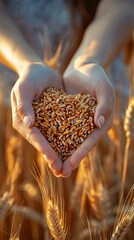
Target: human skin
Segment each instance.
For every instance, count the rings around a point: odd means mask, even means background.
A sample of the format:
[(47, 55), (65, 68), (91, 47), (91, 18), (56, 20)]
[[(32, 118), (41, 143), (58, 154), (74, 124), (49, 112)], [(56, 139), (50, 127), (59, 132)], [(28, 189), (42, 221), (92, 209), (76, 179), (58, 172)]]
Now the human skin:
[(112, 126), (113, 119), (114, 115), (114, 111), (115, 97), (114, 90), (109, 80), (104, 71), (106, 68), (113, 60), (119, 52), (127, 43), (131, 36), (134, 25), (134, 19), (133, 8), (134, 4), (132, 0), (124, 1), (105, 0), (101, 2), (99, 7), (95, 18), (92, 24), (87, 28), (80, 46), (70, 63), (64, 74), (63, 81), (66, 92), (71, 94), (75, 93), (84, 92), (88, 93), (97, 98), (98, 105), (97, 106), (94, 119), (95, 124), (98, 128), (90, 135), (88, 137), (80, 147), (64, 162), (62, 172), (62, 176), (67, 176), (71, 174), (71, 172), (79, 166), (80, 162), (86, 155), (97, 143), (101, 138)]
[[(105, 73), (104, 69), (108, 66), (118, 53), (122, 47), (126, 44), (131, 34), (133, 26), (133, 16), (132, 9), (128, 3), (133, 1), (123, 1), (110, 1), (110, 12), (105, 11), (102, 16), (101, 10), (107, 1), (103, 0), (97, 13), (96, 17), (91, 25), (87, 29), (85, 33), (81, 44), (65, 72), (63, 78), (63, 83), (60, 75), (46, 65), (38, 55), (29, 45), (21, 34), (21, 33), (7, 13), (1, 2), (0, 5), (0, 61), (18, 73), (19, 77), (12, 90), (11, 97), (12, 113), (13, 125), (17, 131), (21, 133), (23, 137), (27, 139), (37, 150), (44, 154), (47, 161), (51, 169), (56, 176), (61, 176), (65, 177), (71, 174), (72, 171), (79, 166), (81, 160), (97, 143), (100, 138), (111, 128), (114, 114), (114, 104), (115, 100), (113, 87)], [(42, 135), (37, 128), (33, 127), (35, 117), (32, 106), (32, 102), (34, 97), (39, 95), (45, 88), (52, 85), (63, 88), (64, 83), (64, 88), (67, 93), (87, 92), (96, 97), (98, 102), (94, 120), (97, 128), (71, 156), (63, 164), (46, 140)], [(122, 31), (122, 26), (125, 27), (125, 31)]]
[(44, 63), (44, 62), (38, 55), (30, 46), (25, 39), (15, 24), (9, 16), (6, 11), (1, 1), (0, 3), (0, 61), (7, 66), (13, 70), (17, 73), (19, 77), (12, 90), (11, 95), (12, 119), (13, 125), (16, 130), (26, 139), (40, 152), (44, 155), (45, 159), (49, 164), (53, 164), (54, 168), (53, 172), (57, 171), (61, 171), (62, 167), (62, 163), (55, 152), (50, 145), (37, 128), (33, 126), (35, 119), (32, 103), (33, 99), (41, 94), (44, 89), (52, 85), (56, 87), (63, 88), (62, 79), (60, 75)]

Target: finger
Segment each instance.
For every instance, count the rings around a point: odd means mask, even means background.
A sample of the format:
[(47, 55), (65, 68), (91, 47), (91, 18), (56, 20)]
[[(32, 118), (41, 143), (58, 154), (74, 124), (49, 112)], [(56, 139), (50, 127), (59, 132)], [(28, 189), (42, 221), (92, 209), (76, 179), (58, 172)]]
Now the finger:
[(50, 162), (49, 166), (52, 170), (56, 170), (58, 175), (59, 173), (60, 175), (61, 168), (58, 163), (59, 162), (55, 161), (51, 163)]
[(16, 98), (16, 109), (21, 119), (25, 125), (26, 127), (30, 127), (33, 126), (33, 125), (35, 121), (35, 117), (34, 110), (32, 106), (32, 102), (34, 97), (32, 93), (28, 93), (31, 91), (27, 92), (29, 91), (23, 91), (25, 90), (18, 87), (16, 87), (13, 91)]
[(52, 167), (55, 168), (56, 172), (58, 170), (60, 171), (62, 168), (62, 163), (61, 161), (53, 149), (48, 142), (41, 133), (38, 128), (34, 127), (30, 128), (23, 127), (21, 124), (21, 129), (19, 125), (19, 131), (24, 138), (37, 149), (37, 151), (41, 152), (44, 156), (45, 160), (49, 163), (53, 163), (56, 162), (55, 166)]
[(60, 166), (58, 161), (53, 161), (55, 162), (49, 163), (49, 167), (53, 173), (56, 177), (60, 177), (61, 173), (61, 164)]
[(75, 168), (71, 163), (70, 161), (70, 157), (66, 159), (63, 164), (62, 173), (61, 171), (61, 176), (65, 178), (70, 176), (72, 172)]
[(49, 163), (57, 162), (56, 165), (56, 169), (54, 170), (61, 170), (62, 168), (62, 163), (60, 159), (58, 157), (55, 152), (52, 148), (48, 142), (41, 133), (38, 128), (34, 127), (30, 128), (27, 128), (23, 123), (18, 114), (16, 107), (16, 100), (14, 95), (12, 95), (12, 115), (14, 128), (30, 143), (37, 149), (37, 151), (41, 152), (45, 156), (45, 160)]
[(20, 119), (20, 121), (17, 120), (16, 123), (15, 127), (18, 132), (31, 144), (40, 152), (45, 156), (45, 160), (49, 163), (51, 163), (57, 161), (57, 165), (56, 166), (59, 171), (62, 167), (62, 163), (60, 159), (58, 157), (55, 152), (52, 148), (48, 142), (41, 133), (38, 128), (34, 127), (30, 128), (26, 128)]
[(53, 173), (56, 177), (60, 177), (61, 175), (61, 169), (60, 171), (56, 170), (60, 168), (59, 167), (57, 168), (58, 167), (54, 165), (58, 165), (57, 164), (56, 160), (55, 162), (49, 164), (49, 167)]
[(110, 86), (109, 92), (108, 89), (103, 89), (103, 91), (100, 91), (98, 95), (97, 96), (97, 102), (98, 102), (95, 113), (94, 121), (96, 126), (100, 128), (104, 125), (105, 121), (107, 120), (114, 110), (114, 93), (112, 88)]

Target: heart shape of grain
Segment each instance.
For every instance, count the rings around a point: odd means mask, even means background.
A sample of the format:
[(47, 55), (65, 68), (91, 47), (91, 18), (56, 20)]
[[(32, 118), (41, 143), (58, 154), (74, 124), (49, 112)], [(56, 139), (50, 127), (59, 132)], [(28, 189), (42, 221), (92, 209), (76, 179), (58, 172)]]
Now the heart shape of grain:
[(41, 132), (48, 141), (52, 147), (58, 155), (63, 161), (67, 159), (87, 137), (95, 128), (94, 119), (94, 115), (97, 103), (95, 98), (83, 93), (71, 95), (66, 94), (63, 90), (54, 87), (50, 87), (43, 91), (39, 97), (33, 101), (33, 106), (35, 113), (35, 126), (38, 127)]

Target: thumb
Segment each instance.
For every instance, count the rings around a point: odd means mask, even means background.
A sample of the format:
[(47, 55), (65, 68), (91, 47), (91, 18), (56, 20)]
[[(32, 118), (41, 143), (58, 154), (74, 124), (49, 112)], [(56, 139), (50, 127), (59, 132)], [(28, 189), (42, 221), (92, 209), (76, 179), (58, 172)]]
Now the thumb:
[(21, 119), (26, 127), (32, 127), (35, 121), (35, 115), (34, 110), (32, 106), (32, 101), (29, 100), (31, 99), (25, 98), (22, 96), (18, 96), (20, 97), (16, 98), (16, 105), (17, 111)]
[(96, 126), (100, 128), (104, 125), (106, 121), (110, 116), (114, 110), (114, 92), (112, 91), (106, 91), (106, 88), (102, 93), (97, 96), (97, 100), (98, 104), (96, 108), (94, 120)]
[(96, 126), (100, 128), (104, 125), (106, 118), (105, 120), (106, 111), (106, 107), (100, 103), (99, 103), (96, 108), (95, 116), (94, 121)]

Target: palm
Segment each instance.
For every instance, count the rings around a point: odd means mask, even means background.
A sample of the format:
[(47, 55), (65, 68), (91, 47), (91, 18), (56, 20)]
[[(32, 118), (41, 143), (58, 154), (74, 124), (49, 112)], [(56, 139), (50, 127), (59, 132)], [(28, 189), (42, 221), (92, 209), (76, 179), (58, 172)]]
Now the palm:
[(60, 171), (62, 167), (62, 165), (61, 161), (56, 154), (47, 141), (36, 127), (33, 127), (34, 122), (35, 120), (35, 116), (34, 111), (32, 105), (33, 100), (35, 96), (39, 96), (42, 91), (51, 85), (58, 87), (63, 87), (61, 78), (58, 74), (48, 67), (43, 64), (33, 64), (24, 69), (24, 70), (21, 75), (14, 87), (11, 94), (12, 115), (14, 128), (18, 131), (19, 131), (21, 135), (29, 141), (37, 150), (45, 155), (45, 159), (53, 166), (53, 170), (56, 171)]

